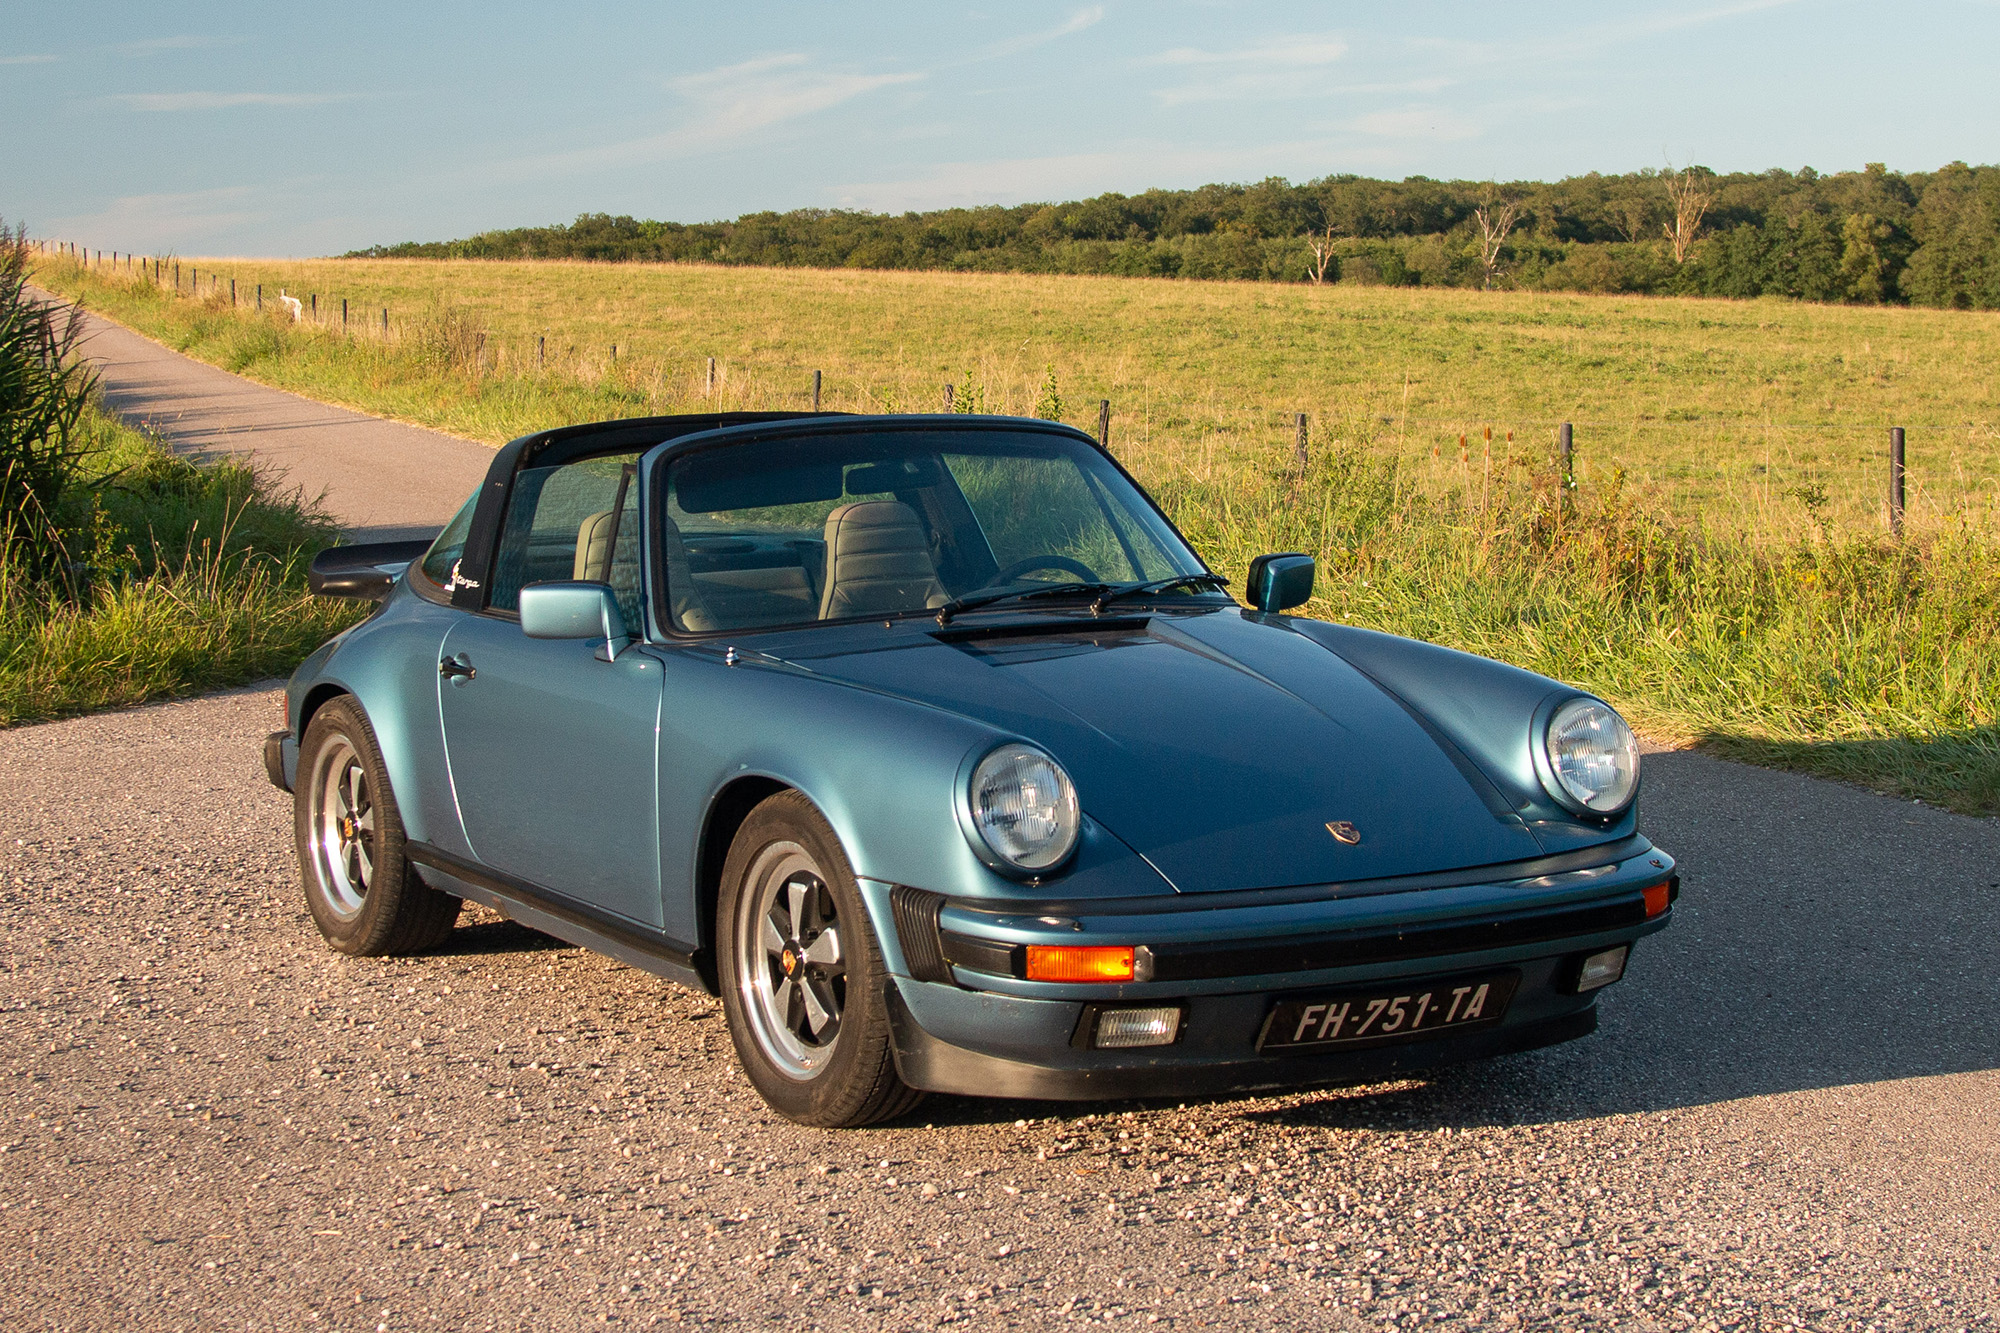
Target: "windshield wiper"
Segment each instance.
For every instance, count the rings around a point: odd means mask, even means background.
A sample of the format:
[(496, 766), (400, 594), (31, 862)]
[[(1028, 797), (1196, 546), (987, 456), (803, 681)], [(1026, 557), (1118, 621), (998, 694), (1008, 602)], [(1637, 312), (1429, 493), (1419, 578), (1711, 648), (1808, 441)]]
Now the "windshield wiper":
[(1099, 583), (1065, 583), (1030, 589), (1021, 589), (979, 594), (969, 594), (950, 600), (938, 608), (936, 618), (940, 626), (948, 625), (953, 617), (963, 612), (1008, 600), (1030, 600), (1060, 597), (1103, 596), (1116, 591), (1114, 585)]
[(1100, 614), (1114, 600), (1165, 592), (1177, 589), (1194, 589), (1205, 588), (1219, 590), (1227, 587), (1227, 580), (1221, 576), (1209, 573), (1176, 576), (1110, 588), (1100, 593), (1092, 606), (1093, 615)]

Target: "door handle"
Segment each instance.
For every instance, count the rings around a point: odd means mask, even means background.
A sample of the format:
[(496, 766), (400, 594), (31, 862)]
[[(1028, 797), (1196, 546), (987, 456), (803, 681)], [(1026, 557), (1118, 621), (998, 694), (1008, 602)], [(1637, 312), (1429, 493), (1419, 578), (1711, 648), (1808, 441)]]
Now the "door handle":
[(447, 658), (440, 661), (439, 668), (440, 676), (447, 679), (460, 678), (470, 680), (476, 677), (476, 671), (463, 653), (454, 658)]

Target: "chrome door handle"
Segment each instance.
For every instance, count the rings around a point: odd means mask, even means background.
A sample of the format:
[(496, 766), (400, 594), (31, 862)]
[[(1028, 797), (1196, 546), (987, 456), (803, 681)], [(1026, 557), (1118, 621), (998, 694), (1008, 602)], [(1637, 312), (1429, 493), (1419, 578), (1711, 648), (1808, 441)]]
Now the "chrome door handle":
[(440, 661), (439, 668), (440, 676), (447, 679), (458, 677), (470, 680), (476, 677), (476, 670), (462, 654), (455, 658), (447, 658)]

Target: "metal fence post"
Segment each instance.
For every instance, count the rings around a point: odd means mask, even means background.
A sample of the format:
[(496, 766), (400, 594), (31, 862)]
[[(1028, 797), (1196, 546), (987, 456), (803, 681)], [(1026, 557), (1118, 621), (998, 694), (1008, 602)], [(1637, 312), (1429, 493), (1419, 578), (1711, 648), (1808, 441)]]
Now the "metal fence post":
[(1903, 534), (1905, 507), (1905, 436), (1903, 427), (1891, 427), (1890, 432), (1889, 475), (1889, 528), (1893, 536), (1899, 537)]

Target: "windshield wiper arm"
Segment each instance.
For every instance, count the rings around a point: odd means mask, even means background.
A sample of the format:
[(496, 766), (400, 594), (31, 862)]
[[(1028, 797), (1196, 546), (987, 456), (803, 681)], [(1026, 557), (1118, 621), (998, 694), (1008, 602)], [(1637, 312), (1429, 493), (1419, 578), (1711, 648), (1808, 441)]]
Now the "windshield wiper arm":
[(1167, 578), (1109, 588), (1099, 594), (1092, 607), (1093, 614), (1100, 614), (1114, 600), (1181, 589), (1207, 588), (1217, 590), (1227, 587), (1227, 579), (1213, 573), (1200, 573)]
[(982, 594), (969, 594), (950, 600), (938, 608), (936, 618), (940, 626), (948, 625), (951, 619), (960, 613), (1007, 600), (1028, 600), (1053, 598), (1061, 596), (1102, 596), (1115, 591), (1115, 586), (1101, 583), (1073, 583), (1069, 584), (1056, 584), (1040, 588), (1011, 590)]

